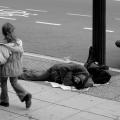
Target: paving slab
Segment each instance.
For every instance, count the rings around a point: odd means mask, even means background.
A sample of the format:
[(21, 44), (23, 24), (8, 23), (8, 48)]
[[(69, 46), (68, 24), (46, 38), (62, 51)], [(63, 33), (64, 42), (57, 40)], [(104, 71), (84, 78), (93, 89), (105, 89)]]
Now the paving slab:
[(30, 113), (39, 109), (41, 109), (47, 107), (51, 105), (51, 103), (45, 102), (38, 100), (32, 99), (32, 105), (30, 109), (29, 110), (25, 108), (25, 103), (21, 102), (18, 100), (14, 100), (11, 102), (9, 107), (4, 107), (0, 106), (0, 110), (1, 109), (5, 111), (20, 115), (25, 115), (29, 113), (30, 114), (32, 114)]
[(33, 95), (33, 97), (41, 100), (45, 100), (49, 102), (55, 103), (59, 103), (60, 101), (70, 99), (70, 98), (75, 96), (79, 94), (79, 93), (72, 92), (68, 91), (61, 90), (60, 88), (51, 88), (53, 87), (49, 88), (49, 90), (45, 90), (36, 94)]
[(41, 70), (42, 71), (47, 69), (53, 65), (57, 63), (61, 63), (55, 60), (45, 59), (41, 57), (38, 56), (40, 55), (37, 55), (38, 57), (27, 55), (25, 54), (23, 57), (23, 63), (24, 67), (28, 68), (32, 69), (30, 68), (37, 70)]
[(92, 96), (96, 96), (97, 97), (106, 99), (111, 100), (115, 100), (113, 99), (120, 95), (120, 87), (114, 86), (107, 84), (104, 85), (101, 85), (97, 87), (93, 87), (88, 90), (88, 91), (83, 92), (81, 93), (87, 94)]
[(69, 99), (64, 100), (59, 102), (60, 105), (62, 105), (70, 107), (75, 109), (84, 110), (95, 106), (96, 105), (101, 103), (101, 101), (105, 101), (103, 99), (95, 97), (88, 95), (83, 94), (79, 94), (79, 95), (72, 97)]
[[(93, 113), (85, 112), (81, 112), (79, 113), (64, 119), (62, 120), (113, 120), (113, 118), (111, 118), (104, 116), (98, 115)], [(116, 119), (116, 120), (120, 120), (118, 119)], [(114, 119), (114, 120), (115, 120), (115, 119)]]
[(24, 117), (25, 116), (22, 116), (14, 118), (11, 120), (36, 120), (30, 116)]
[[(41, 92), (43, 90), (43, 86), (42, 86), (36, 82), (37, 83), (30, 81), (19, 80), (18, 83), (26, 90), (33, 94), (36, 93)], [(8, 81), (8, 91), (11, 92), (15, 93), (15, 92), (12, 87), (10, 83)]]
[(19, 116), (19, 115), (12, 113), (8, 111), (4, 111), (3, 109), (0, 109), (0, 120), (13, 120)]
[(113, 118), (115, 120), (117, 119), (118, 120), (120, 119), (120, 102), (112, 101), (108, 100), (104, 100), (106, 101), (102, 102), (99, 104), (91, 108), (87, 109), (88, 112), (91, 112), (99, 115), (104, 116), (111, 118)]
[(32, 113), (32, 117), (40, 120), (61, 120), (67, 118), (69, 116), (73, 116), (73, 115), (78, 113), (80, 111), (78, 110), (77, 110), (63, 106), (56, 105), (53, 105), (49, 106), (49, 107), (38, 110)]

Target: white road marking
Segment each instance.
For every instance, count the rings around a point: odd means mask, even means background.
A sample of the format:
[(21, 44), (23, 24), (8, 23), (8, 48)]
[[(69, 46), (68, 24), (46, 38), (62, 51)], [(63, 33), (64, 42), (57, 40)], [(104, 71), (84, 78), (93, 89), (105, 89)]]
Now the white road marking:
[[(78, 64), (83, 65), (85, 64), (81, 62), (73, 61), (69, 60), (69, 61), (62, 59), (54, 57), (42, 55), (38, 54), (25, 52), (24, 55), (29, 56), (35, 57), (43, 59), (45, 59), (53, 61), (64, 62), (65, 63), (72, 62)], [(116, 72), (120, 72), (120, 70), (116, 68), (111, 68), (110, 66), (109, 70), (112, 71)]]
[(40, 10), (30, 9), (25, 9), (31, 11), (43, 12), (49, 12), (45, 10)]
[[(86, 28), (82, 28), (88, 30), (92, 30), (92, 28), (84, 27)], [(111, 30), (110, 30), (106, 30), (106, 32), (115, 32)]]
[(0, 7), (5, 8), (10, 8), (5, 6), (0, 6)]
[(60, 26), (61, 26), (61, 24), (53, 23), (46, 22), (36, 21), (35, 23), (45, 24), (49, 25)]
[(39, 15), (37, 14), (33, 14), (23, 10), (9, 9), (5, 8), (7, 9), (0, 9), (0, 16), (4, 17), (5, 16), (9, 16), (7, 17), (12, 16), (16, 16), (29, 17), (31, 15)]
[(82, 29), (92, 30), (92, 28), (88, 28), (86, 27)]
[(115, 32), (111, 30), (110, 30), (106, 30), (106, 32)]
[(15, 12), (19, 13), (26, 13), (26, 11), (13, 9), (0, 9), (0, 11), (7, 12), (17, 13)]
[(67, 15), (75, 16), (88, 17), (93, 17), (89, 15), (77, 14), (71, 13), (67, 13)]
[(5, 17), (0, 17), (0, 19), (6, 19), (13, 20), (17, 20), (15, 18), (11, 18)]

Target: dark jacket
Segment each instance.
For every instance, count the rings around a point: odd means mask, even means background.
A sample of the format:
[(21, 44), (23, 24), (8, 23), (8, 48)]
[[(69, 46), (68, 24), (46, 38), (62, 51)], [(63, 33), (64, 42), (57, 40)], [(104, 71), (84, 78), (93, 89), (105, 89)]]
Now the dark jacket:
[(50, 74), (50, 79), (49, 77), (50, 81), (54, 81), (58, 83), (62, 84), (62, 83), (66, 85), (71, 85), (73, 84), (73, 80), (72, 79), (74, 78), (72, 77), (82, 73), (87, 75), (88, 77), (89, 75), (89, 74), (87, 70), (84, 66), (73, 63), (62, 63), (60, 64), (56, 64), (51, 67), (48, 71)]

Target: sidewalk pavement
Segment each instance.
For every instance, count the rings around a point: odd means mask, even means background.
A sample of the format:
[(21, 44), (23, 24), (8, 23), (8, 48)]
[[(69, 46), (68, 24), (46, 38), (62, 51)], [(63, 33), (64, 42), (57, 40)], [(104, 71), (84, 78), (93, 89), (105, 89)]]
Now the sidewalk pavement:
[[(20, 80), (19, 83), (27, 90), (31, 92), (33, 96), (32, 99), (32, 105), (30, 109), (28, 110), (25, 109), (25, 104), (20, 102), (18, 98), (12, 88), (9, 82), (8, 83), (8, 88), (10, 100), (10, 106), (6, 108), (7, 107), (4, 107), (0, 106), (0, 120), (120, 120), (120, 75), (118, 74), (113, 76), (112, 77), (110, 83), (91, 88), (87, 91), (82, 90), (70, 91), (65, 91), (59, 88), (52, 88), (49, 83), (43, 82), (37, 82)], [(25, 54), (23, 58), (23, 62), (24, 66), (28, 68), (32, 68), (38, 70), (45, 70), (47, 69), (54, 64), (63, 61), (53, 60), (52, 60), (48, 58), (44, 58), (40, 56), (33, 56), (35, 55), (28, 56), (28, 54)]]

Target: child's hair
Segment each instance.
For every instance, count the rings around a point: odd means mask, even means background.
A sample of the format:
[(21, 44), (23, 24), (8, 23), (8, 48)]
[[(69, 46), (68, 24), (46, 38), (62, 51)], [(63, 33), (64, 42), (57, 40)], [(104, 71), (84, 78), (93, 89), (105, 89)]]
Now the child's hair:
[(11, 42), (16, 42), (16, 36), (14, 34), (15, 27), (10, 23), (5, 23), (2, 27), (2, 32), (4, 36), (8, 43)]

